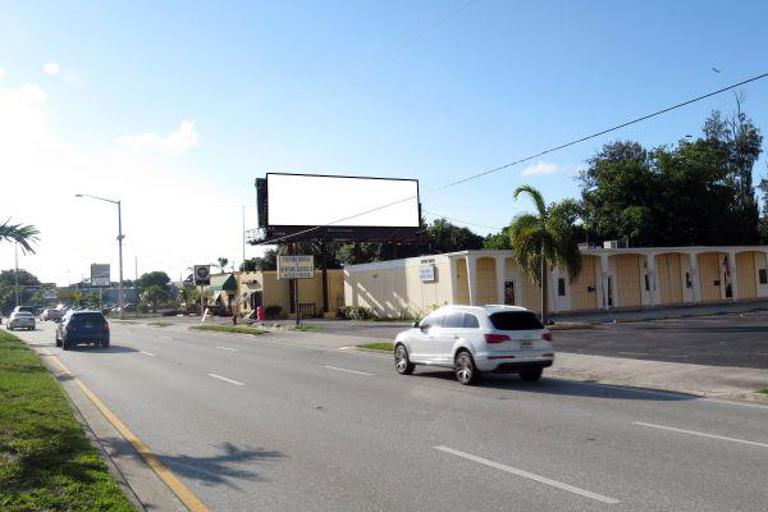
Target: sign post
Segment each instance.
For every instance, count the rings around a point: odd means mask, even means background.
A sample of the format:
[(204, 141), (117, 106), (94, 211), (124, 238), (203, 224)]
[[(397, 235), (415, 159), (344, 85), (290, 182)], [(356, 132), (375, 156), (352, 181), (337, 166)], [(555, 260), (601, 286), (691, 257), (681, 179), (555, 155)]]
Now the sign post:
[(210, 265), (194, 265), (193, 271), (194, 283), (200, 286), (200, 288), (201, 319), (205, 319), (204, 302), (204, 286), (210, 284)]
[(314, 279), (314, 257), (311, 255), (278, 255), (277, 265), (278, 279), (289, 279), (293, 280), (292, 287), (293, 285), (296, 320), (296, 325), (299, 326), (301, 321), (300, 316), (299, 288), (298, 279)]

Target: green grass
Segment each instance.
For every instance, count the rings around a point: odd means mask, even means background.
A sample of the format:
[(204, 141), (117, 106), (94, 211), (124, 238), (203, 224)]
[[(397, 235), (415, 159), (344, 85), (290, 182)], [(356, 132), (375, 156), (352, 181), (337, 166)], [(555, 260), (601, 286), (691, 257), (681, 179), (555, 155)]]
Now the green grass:
[(308, 332), (321, 332), (324, 330), (321, 326), (308, 324), (301, 324), (303, 325), (291, 327), (291, 330), (297, 331)]
[(148, 322), (147, 325), (157, 327), (168, 327), (173, 325), (173, 323), (172, 322), (162, 321), (154, 321), (152, 322)]
[(6, 332), (0, 330), (0, 438), (0, 510), (11, 512), (32, 511), (89, 511), (93, 510), (130, 511), (135, 510), (111, 476), (97, 451), (87, 440), (80, 424), (75, 418), (66, 397), (53, 376), (33, 353), (17, 338)]
[(236, 325), (202, 324), (189, 327), (192, 329), (204, 331), (239, 333), (256, 335), (268, 333), (268, 331), (246, 326)]
[(756, 391), (759, 393), (768, 394), (768, 386), (762, 388)]
[(370, 350), (374, 350), (386, 352), (393, 352), (393, 343), (388, 341), (381, 341), (379, 342), (373, 342), (358, 344), (356, 347)]

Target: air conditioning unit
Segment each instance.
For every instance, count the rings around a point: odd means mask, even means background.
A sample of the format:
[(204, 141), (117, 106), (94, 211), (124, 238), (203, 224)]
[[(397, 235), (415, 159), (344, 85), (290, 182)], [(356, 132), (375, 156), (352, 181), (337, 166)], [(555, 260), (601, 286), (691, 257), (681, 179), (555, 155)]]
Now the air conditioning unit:
[(626, 238), (621, 240), (609, 240), (603, 242), (603, 249), (612, 249), (627, 248), (628, 244)]

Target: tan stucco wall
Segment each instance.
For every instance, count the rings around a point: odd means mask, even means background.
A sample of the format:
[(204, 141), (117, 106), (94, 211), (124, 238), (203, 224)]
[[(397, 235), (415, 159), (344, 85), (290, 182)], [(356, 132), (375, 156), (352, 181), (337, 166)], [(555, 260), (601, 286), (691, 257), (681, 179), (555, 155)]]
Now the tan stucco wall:
[(736, 254), (737, 283), (739, 299), (752, 299), (757, 297), (756, 255), (754, 251), (749, 251)]
[[(722, 290), (724, 286), (723, 277), (721, 274), (721, 266), (725, 255), (720, 253), (710, 252), (698, 254), (698, 264), (700, 280), (701, 294), (701, 298), (702, 302), (723, 300), (724, 294)], [(715, 281), (720, 281), (719, 285), (715, 284)]]
[(617, 307), (637, 307), (641, 305), (641, 259), (639, 255), (627, 254), (614, 256), (616, 267), (616, 281), (618, 300)]
[[(570, 284), (571, 304), (571, 309), (575, 311), (582, 310), (592, 310), (598, 308), (598, 297), (597, 293), (599, 269), (600, 262), (598, 257), (592, 256), (582, 256), (582, 270), (579, 276)], [(591, 287), (593, 291), (588, 291)]]
[[(262, 305), (267, 306), (277, 305), (281, 307), (284, 314), (288, 314), (291, 309), (289, 284), (289, 280), (278, 280), (276, 271), (262, 271), (264, 272), (237, 273), (238, 290), (237, 295), (240, 299), (249, 290), (262, 290)], [(322, 293), (322, 275), (321, 271), (316, 271), (314, 279), (305, 279), (299, 280), (299, 299), (301, 304), (314, 303), (316, 313), (321, 315), (323, 306)], [(343, 305), (344, 296), (343, 285), (343, 271), (338, 269), (327, 270), (328, 280), (328, 299), (329, 309), (334, 312)], [(240, 307), (242, 312), (251, 311), (247, 302)]]
[(494, 258), (485, 257), (477, 259), (477, 287), (478, 297), (475, 303), (479, 305), (494, 304), (498, 304), (503, 302), (503, 298), (498, 298), (497, 288), (496, 267), (496, 263)]
[(457, 304), (469, 304), (469, 288), (468, 283), (467, 262), (465, 258), (461, 258), (456, 260), (457, 284), (457, 290), (455, 295)]
[(683, 303), (682, 279), (681, 275), (682, 269), (681, 261), (685, 256), (678, 253), (668, 253), (657, 255), (655, 263), (658, 276), (658, 282), (660, 294), (660, 304), (666, 304)]

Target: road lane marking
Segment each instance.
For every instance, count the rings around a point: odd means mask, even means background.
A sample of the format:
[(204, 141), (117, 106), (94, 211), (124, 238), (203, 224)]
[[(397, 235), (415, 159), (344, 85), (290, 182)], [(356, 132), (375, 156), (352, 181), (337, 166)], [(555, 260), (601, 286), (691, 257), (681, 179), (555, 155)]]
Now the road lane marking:
[(155, 354), (141, 350), (140, 353), (150, 357), (155, 357)]
[(213, 378), (239, 386), (245, 386), (245, 383), (232, 379), (216, 374), (212, 373), (208, 373), (207, 375)]
[(165, 483), (190, 512), (210, 512), (207, 506), (170, 470), (161, 462), (157, 455), (134, 434), (78, 377), (74, 375), (60, 359), (44, 348), (46, 355), (53, 356), (51, 360), (56, 364), (63, 373), (71, 378), (79, 388), (116, 430), (128, 441), (157, 476)]
[(239, 352), (239, 350), (237, 349), (225, 346), (217, 346), (217, 348), (222, 350), (234, 352)]
[(768, 443), (763, 443), (742, 439), (734, 438), (712, 434), (696, 431), (681, 429), (673, 427), (642, 422), (632, 422), (635, 425), (681, 433), (719, 440), (728, 441), (743, 444), (765, 448), (768, 448)]
[(514, 475), (554, 487), (585, 497), (608, 504), (616, 504), (621, 502), (619, 500), (560, 482), (546, 477), (515, 468), (481, 457), (457, 450), (444, 446), (435, 446), (434, 449), (442, 451), (477, 463), (510, 473)]
[(170, 336), (166, 336), (162, 335), (158, 338), (169, 341), (173, 341), (173, 338)]
[(336, 367), (335, 366), (325, 365), (324, 367), (327, 369), (343, 372), (356, 374), (361, 375), (370, 376), (375, 375), (371, 373), (354, 370)]

